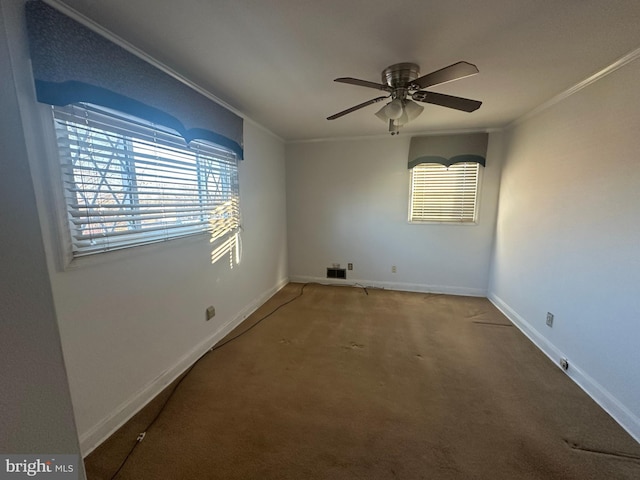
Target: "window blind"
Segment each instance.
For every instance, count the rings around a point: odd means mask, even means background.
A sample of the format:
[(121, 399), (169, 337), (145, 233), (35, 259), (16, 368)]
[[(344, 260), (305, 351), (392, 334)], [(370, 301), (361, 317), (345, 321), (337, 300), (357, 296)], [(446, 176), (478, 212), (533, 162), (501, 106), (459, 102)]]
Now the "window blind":
[(239, 194), (237, 156), (233, 152), (205, 142), (193, 141), (187, 144), (181, 136), (145, 122), (91, 106), (79, 104), (53, 108), (66, 203), (74, 257), (155, 242), (211, 231), (216, 247), (227, 243), (231, 249), (240, 227)]
[(409, 215), (409, 222), (474, 222), (476, 217), (479, 164), (474, 162), (455, 163), (448, 167), (440, 164), (432, 163), (423, 163), (414, 167), (411, 172), (411, 193)]

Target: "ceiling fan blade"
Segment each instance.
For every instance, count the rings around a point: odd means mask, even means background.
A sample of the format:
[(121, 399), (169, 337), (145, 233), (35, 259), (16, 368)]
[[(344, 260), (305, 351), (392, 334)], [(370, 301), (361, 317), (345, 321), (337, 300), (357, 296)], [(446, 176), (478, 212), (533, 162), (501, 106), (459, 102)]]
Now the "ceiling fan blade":
[(467, 112), (472, 112), (478, 109), (482, 105), (481, 101), (474, 100), (460, 97), (447, 95), (439, 93), (423, 91), (417, 91), (412, 96), (413, 100), (442, 106)]
[(352, 85), (361, 86), (365, 87), (372, 88), (379, 90), (391, 91), (391, 87), (387, 85), (354, 78), (350, 77), (342, 77), (334, 80), (335, 82), (351, 84)]
[(422, 89), (432, 86), (467, 77), (479, 73), (478, 69), (475, 65), (462, 61), (420, 77), (411, 83)]
[(390, 97), (387, 96), (381, 96), (368, 101), (362, 103), (348, 109), (344, 110), (329, 117), (327, 117), (327, 120), (333, 120), (355, 111), (372, 104), (379, 102)]

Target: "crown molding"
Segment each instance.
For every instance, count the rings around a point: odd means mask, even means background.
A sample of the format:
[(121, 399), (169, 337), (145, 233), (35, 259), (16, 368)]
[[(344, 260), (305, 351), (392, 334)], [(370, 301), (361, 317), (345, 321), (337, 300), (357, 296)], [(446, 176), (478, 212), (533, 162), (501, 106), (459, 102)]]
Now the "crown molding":
[(413, 132), (401, 132), (392, 137), (389, 133), (373, 135), (334, 137), (313, 138), (309, 139), (291, 140), (285, 141), (285, 145), (330, 142), (351, 141), (376, 140), (402, 137), (427, 136), (450, 135), (460, 134), (481, 133), (493, 133), (502, 131), (504, 128), (490, 128), (453, 129), (433, 131)]
[(504, 128), (508, 129), (520, 124), (539, 114), (573, 95), (592, 84), (598, 81), (635, 60), (640, 58), (640, 47), (625, 55), (606, 67), (602, 69), (575, 85), (548, 100), (529, 112), (519, 117), (505, 126)]

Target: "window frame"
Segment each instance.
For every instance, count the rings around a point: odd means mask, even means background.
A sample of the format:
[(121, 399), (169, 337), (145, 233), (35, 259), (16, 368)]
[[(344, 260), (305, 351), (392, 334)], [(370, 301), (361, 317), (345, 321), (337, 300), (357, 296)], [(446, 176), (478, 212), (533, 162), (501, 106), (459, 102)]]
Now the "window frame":
[[(460, 162), (463, 163), (472, 163), (476, 165), (478, 170), (477, 174), (475, 203), (474, 218), (470, 221), (440, 220), (429, 219), (429, 220), (412, 220), (413, 201), (413, 185), (414, 169), (420, 166), (421, 164), (409, 169), (408, 202), (407, 222), (411, 225), (434, 225), (457, 226), (475, 226), (479, 224), (481, 207), (482, 189), (484, 170), (484, 166), (478, 163), (472, 162)], [(448, 165), (437, 164), (446, 168)]]
[[(99, 263), (113, 259), (118, 256), (125, 256), (133, 254), (141, 248), (161, 248), (178, 240), (185, 242), (202, 242), (202, 238), (207, 238), (207, 244), (212, 243), (216, 249), (215, 239), (209, 240), (211, 236), (211, 226), (201, 231), (149, 241), (143, 240), (135, 244), (122, 247), (103, 250), (83, 255), (75, 255), (73, 247), (73, 234), (69, 219), (69, 213), (63, 178), (63, 167), (60, 157), (53, 107), (43, 104), (41, 118), (45, 126), (44, 130), (46, 143), (47, 159), (46, 165), (38, 174), (47, 176), (49, 195), (53, 200), (49, 206), (52, 216), (53, 235), (57, 244), (59, 256), (59, 266), (63, 270), (86, 264)], [(89, 106), (100, 112), (117, 116), (117, 122), (130, 122), (142, 124), (147, 128), (155, 128), (164, 133), (182, 138), (178, 133), (132, 116), (103, 107)], [(238, 233), (241, 229), (240, 192), (240, 162), (235, 153), (224, 147), (203, 141), (197, 141), (196, 143), (211, 145), (215, 150), (224, 151), (235, 157), (235, 200), (238, 207), (237, 220)]]

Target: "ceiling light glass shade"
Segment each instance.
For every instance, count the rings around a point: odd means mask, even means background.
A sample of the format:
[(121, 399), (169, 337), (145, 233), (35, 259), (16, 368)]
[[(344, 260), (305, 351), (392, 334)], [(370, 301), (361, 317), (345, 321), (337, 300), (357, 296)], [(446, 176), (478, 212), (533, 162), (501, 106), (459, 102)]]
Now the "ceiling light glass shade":
[(389, 120), (385, 113), (386, 105), (385, 105), (375, 114), (379, 119), (385, 123), (388, 123)]
[(408, 121), (412, 121), (420, 115), (425, 108), (410, 99), (405, 102), (404, 111), (408, 117)]
[(410, 120), (406, 111), (404, 109), (402, 115), (398, 118), (393, 120), (393, 124), (398, 127), (403, 125), (407, 123)]
[(403, 102), (399, 99), (394, 99), (379, 110), (376, 114), (376, 116), (386, 123), (390, 120), (395, 120), (401, 117), (404, 113)]
[(398, 133), (398, 129), (402, 126), (418, 117), (425, 108), (410, 100), (403, 100), (399, 98), (396, 98), (380, 109), (375, 115), (381, 120), (389, 125), (389, 130), (393, 136)]
[(404, 111), (403, 104), (402, 100), (396, 98), (386, 105), (385, 112), (388, 118), (394, 120), (399, 119), (403, 115)]

